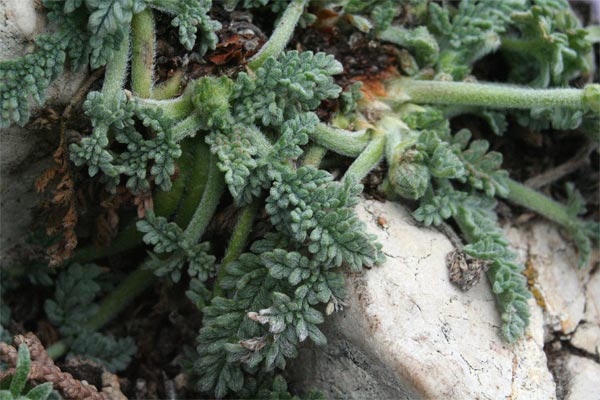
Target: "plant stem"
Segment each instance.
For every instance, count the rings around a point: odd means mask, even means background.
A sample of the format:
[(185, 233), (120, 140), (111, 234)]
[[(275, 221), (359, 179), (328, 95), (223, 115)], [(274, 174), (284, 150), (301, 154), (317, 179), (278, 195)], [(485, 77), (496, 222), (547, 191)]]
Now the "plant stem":
[(386, 141), (386, 136), (384, 132), (374, 131), (372, 139), (360, 155), (355, 159), (346, 172), (343, 179), (353, 179), (358, 182), (359, 182), (383, 159)]
[(193, 164), (189, 167), (188, 178), (186, 184), (186, 193), (181, 201), (175, 217), (174, 222), (184, 229), (186, 228), (192, 218), (205, 190), (207, 183), (210, 167), (210, 150), (208, 146), (204, 141), (204, 137), (197, 137), (190, 139), (193, 141), (195, 148)]
[(129, 55), (129, 39), (128, 35), (125, 35), (113, 57), (106, 67), (102, 91), (106, 103), (109, 109), (116, 109), (120, 98), (120, 93), (124, 84), (127, 71), (127, 67)]
[(291, 37), (296, 26), (303, 12), (304, 8), (308, 2), (308, 0), (292, 0), (281, 17), (270, 38), (257, 54), (252, 57), (248, 65), (252, 70), (256, 70), (270, 57), (276, 57), (283, 51)]
[(202, 236), (214, 214), (218, 205), (221, 196), (224, 190), (225, 186), (224, 176), (218, 168), (216, 156), (211, 154), (209, 164), (209, 171), (205, 189), (201, 200), (191, 220), (186, 228), (184, 233), (187, 240), (191, 243), (196, 243)]
[(254, 202), (244, 207), (240, 215), (233, 232), (229, 243), (217, 274), (213, 289), (213, 298), (224, 294), (223, 289), (220, 284), (225, 274), (225, 267), (231, 262), (238, 258), (244, 249), (249, 235), (253, 226), (253, 222), (258, 210), (260, 202), (259, 200), (255, 200)]
[(501, 49), (506, 50), (523, 53), (536, 54), (536, 52), (540, 50), (544, 43), (537, 40), (525, 40), (516, 38), (508, 37), (503, 37), (501, 43)]
[(584, 89), (533, 89), (490, 83), (477, 83), (434, 81), (422, 81), (405, 78), (391, 80), (388, 92), (388, 99), (396, 105), (408, 102), (423, 104), (440, 104), (473, 106), (497, 108), (528, 109), (539, 107), (569, 107), (581, 109), (593, 108), (592, 101), (587, 94), (597, 85), (590, 85)]
[(354, 132), (332, 127), (322, 123), (319, 123), (314, 131), (309, 134), (312, 140), (323, 147), (339, 154), (350, 157), (358, 157), (369, 142), (371, 136), (366, 130)]
[(579, 224), (577, 219), (568, 214), (566, 208), (561, 204), (551, 199), (539, 192), (509, 178), (508, 183), (509, 192), (507, 196), (508, 200), (529, 209), (570, 230), (576, 229)]
[(180, 141), (187, 137), (193, 137), (200, 128), (201, 128), (203, 120), (199, 113), (193, 112), (175, 126), (174, 126), (172, 130), (173, 140)]
[(177, 95), (180, 89), (182, 80), (184, 76), (184, 72), (180, 70), (173, 74), (170, 78), (158, 85), (154, 87), (152, 94), (152, 98), (156, 100), (161, 100), (170, 99)]
[(327, 151), (324, 147), (314, 144), (309, 147), (304, 156), (302, 164), (310, 166), (318, 167), (320, 164)]
[(135, 98), (142, 104), (149, 107), (159, 108), (163, 111), (164, 115), (175, 120), (179, 120), (185, 118), (191, 114), (194, 109), (189, 92), (183, 92), (185, 93), (176, 99), (164, 100), (157, 100), (151, 99)]
[(134, 15), (132, 19), (132, 50), (131, 73), (131, 82), (133, 93), (137, 96), (145, 98), (151, 98), (153, 89), (155, 32), (153, 14), (151, 9), (147, 8), (141, 12)]
[[(153, 272), (148, 270), (138, 269), (132, 273), (112, 292), (102, 301), (97, 312), (85, 325), (85, 329), (92, 331), (96, 331), (103, 327), (127, 306), (136, 297), (148, 288), (152, 284), (155, 279)], [(47, 349), (49, 356), (54, 359), (63, 356), (68, 350), (68, 345), (63, 341), (58, 341)]]

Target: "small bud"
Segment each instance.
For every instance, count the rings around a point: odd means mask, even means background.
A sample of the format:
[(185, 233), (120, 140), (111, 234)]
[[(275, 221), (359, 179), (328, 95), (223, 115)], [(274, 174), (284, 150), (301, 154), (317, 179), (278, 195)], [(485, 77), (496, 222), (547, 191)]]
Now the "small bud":
[(405, 155), (401, 156), (399, 161), (392, 164), (389, 173), (389, 179), (396, 193), (403, 197), (415, 200), (423, 196), (430, 183), (430, 174), (427, 166), (414, 160), (411, 154), (415, 152), (408, 151)]

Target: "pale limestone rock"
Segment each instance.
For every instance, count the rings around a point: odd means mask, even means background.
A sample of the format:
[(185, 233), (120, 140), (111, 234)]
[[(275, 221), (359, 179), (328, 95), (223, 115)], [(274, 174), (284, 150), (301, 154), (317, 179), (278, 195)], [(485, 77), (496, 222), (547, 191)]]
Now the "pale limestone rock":
[(593, 355), (600, 356), (600, 328), (598, 325), (590, 323), (581, 323), (569, 341), (574, 346), (589, 353)]
[(585, 318), (587, 322), (593, 323), (600, 326), (600, 270), (597, 270), (590, 278), (586, 286), (586, 305)]
[[(467, 399), (555, 399), (555, 384), (546, 364), (544, 349), (542, 313), (532, 300), (532, 321), (527, 337), (514, 345), (504, 344), (499, 333), (501, 322), (489, 284), (484, 280), (465, 294), (449, 282), (445, 259), (447, 253), (453, 249), (449, 240), (436, 230), (415, 226), (403, 207), (397, 204), (363, 201), (357, 208), (358, 215), (368, 224), (367, 230), (378, 235), (387, 256), (386, 263), (360, 274), (348, 276), (348, 306), (327, 321), (324, 329), (329, 341), (328, 347), (303, 349), (290, 371), (295, 371), (292, 378), (295, 388), (317, 387), (333, 398), (369, 399), (373, 398), (406, 399), (420, 398)], [(388, 221), (387, 229), (380, 228), (375, 222), (380, 215)]]
[(551, 331), (566, 334), (573, 333), (583, 318), (586, 307), (585, 290), (585, 283), (588, 278), (589, 269), (578, 269), (578, 258), (573, 245), (564, 239), (556, 225), (544, 220), (536, 220), (535, 222), (517, 228), (513, 227), (505, 227), (506, 235), (513, 249), (518, 253), (518, 262), (530, 262), (537, 273), (535, 279), (535, 288), (545, 304), (545, 321)]
[(569, 355), (564, 358), (562, 369), (565, 371), (567, 379), (563, 384), (564, 396), (564, 400), (595, 400), (600, 399), (600, 365), (592, 360), (587, 358), (571, 355)]
[(3, 17), (11, 23), (15, 25), (19, 32), (24, 36), (31, 39), (39, 30), (40, 20), (35, 8), (35, 1), (19, 0), (1, 0), (0, 3), (2, 5)]
[[(31, 210), (39, 200), (39, 196), (35, 193), (33, 185), (36, 179), (50, 164), (50, 157), (58, 141), (57, 132), (35, 131), (30, 125), (23, 128), (16, 126), (0, 130), (0, 194), (2, 219), (0, 225), (0, 258), (2, 263), (6, 262), (7, 253), (13, 245), (21, 242), (28, 231), (32, 219)], [(36, 7), (39, 2), (34, 0), (0, 0), (0, 61), (11, 59), (22, 56), (33, 49), (33, 38), (45, 30), (45, 18)], [(48, 87), (45, 106), (41, 106), (31, 102), (32, 119), (35, 119), (35, 113), (48, 105), (61, 105), (69, 102), (87, 75), (86, 71), (74, 73), (67, 71)]]

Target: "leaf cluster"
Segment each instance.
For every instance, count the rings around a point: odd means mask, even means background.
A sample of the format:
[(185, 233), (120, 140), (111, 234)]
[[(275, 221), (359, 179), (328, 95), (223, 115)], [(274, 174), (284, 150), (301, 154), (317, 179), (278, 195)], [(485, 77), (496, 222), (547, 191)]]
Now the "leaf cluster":
[(309, 338), (317, 344), (324, 344), (326, 339), (317, 326), (325, 319), (315, 307), (320, 304), (338, 304), (344, 293), (343, 275), (338, 268), (345, 264), (354, 270), (381, 262), (382, 254), (372, 235), (367, 234), (354, 212), (362, 186), (349, 178), (337, 183), (329, 173), (311, 166), (296, 167), (295, 162), (302, 153), (301, 147), (308, 142), (308, 133), (316, 127), (318, 119), (312, 112), (324, 99), (336, 97), (341, 91), (330, 76), (341, 71), (339, 64), (330, 55), (292, 52), (285, 53), (278, 59), (269, 58), (253, 75), (241, 73), (234, 83), (230, 99), (232, 112), (206, 137), (212, 152), (217, 156), (229, 190), (238, 205), (248, 204), (267, 190), (266, 210), (272, 224), (277, 231), (254, 243), (250, 253), (242, 254), (237, 261), (221, 266), (225, 270), (219, 285), (227, 291), (228, 297), (216, 297), (204, 310), (203, 326), (198, 337), (197, 355), (189, 364), (197, 376), (197, 388), (201, 391), (212, 391), (219, 398), (230, 392), (238, 393), (246, 386), (247, 374), (272, 374), (275, 369), (285, 367), (287, 358), (296, 357), (298, 344)]
[[(144, 234), (143, 240), (147, 244), (152, 245), (155, 254), (171, 253), (167, 259), (160, 258), (152, 253), (149, 261), (145, 263), (145, 267), (153, 270), (158, 277), (168, 275), (173, 282), (180, 282), (183, 267), (187, 264), (189, 276), (194, 279), (195, 285), (199, 285), (214, 275), (215, 257), (208, 254), (210, 245), (206, 242), (200, 243), (191, 243), (177, 223), (169, 222), (163, 217), (155, 216), (152, 211), (147, 211), (145, 218), (138, 221), (137, 226), (138, 230)], [(196, 287), (196, 291), (201, 289)]]
[(129, 28), (133, 15), (142, 11), (148, 6), (175, 15), (172, 25), (179, 28), (180, 42), (190, 51), (199, 37), (198, 51), (202, 55), (209, 49), (214, 49), (217, 42), (216, 30), (220, 29), (220, 23), (211, 19), (208, 13), (213, 3), (209, 0), (188, 0), (180, 1), (158, 0), (43, 0), (42, 4), (48, 11), (48, 19), (55, 28), (56, 32), (38, 36), (35, 41), (35, 48), (33, 52), (17, 59), (0, 62), (0, 127), (9, 127), (13, 122), (22, 126), (29, 121), (30, 113), (30, 98), (40, 105), (44, 103), (46, 90), (52, 81), (62, 72), (67, 59), (75, 71), (88, 64), (93, 69), (103, 66), (112, 59), (123, 39), (129, 35)]
[(114, 372), (126, 368), (136, 350), (136, 346), (130, 337), (118, 339), (95, 332), (87, 328), (87, 324), (98, 311), (98, 306), (94, 301), (101, 292), (101, 286), (98, 279), (102, 273), (101, 268), (94, 264), (72, 264), (58, 275), (55, 287), (54, 299), (47, 299), (43, 307), (49, 319), (59, 330), (71, 347), (71, 354), (77, 354), (95, 359), (103, 363), (109, 370)]
[(488, 152), (489, 144), (484, 140), (471, 140), (471, 133), (464, 129), (452, 135), (442, 112), (432, 107), (408, 114), (404, 119), (406, 126), (398, 125), (400, 129), (396, 134), (405, 136), (396, 147), (388, 150), (390, 166), (389, 177), (390, 184), (397, 194), (419, 201), (419, 207), (412, 213), (417, 220), (427, 225), (433, 224), (437, 225), (449, 218), (455, 219), (469, 242), (463, 249), (466, 254), (489, 264), (488, 275), (502, 312), (504, 338), (511, 342), (522, 336), (529, 320), (527, 300), (530, 296), (525, 279), (522, 274), (523, 266), (514, 262), (515, 255), (508, 248), (508, 243), (496, 223), (494, 196), (507, 196), (507, 171), (501, 169), (502, 155), (496, 152)]
[[(105, 99), (101, 92), (90, 92), (84, 104), (84, 110), (91, 120), (93, 128), (92, 134), (83, 138), (80, 143), (70, 144), (70, 158), (77, 166), (87, 164), (89, 176), (95, 176), (100, 170), (108, 188), (114, 190), (119, 183), (121, 174), (127, 176), (126, 186), (133, 193), (147, 192), (153, 182), (167, 192), (172, 186), (171, 177), (175, 172), (175, 160), (182, 155), (180, 145), (174, 140), (172, 130), (173, 122), (165, 116), (160, 108), (148, 108), (133, 100), (128, 100), (124, 93), (120, 93), (116, 102), (111, 99)], [(124, 150), (120, 153), (109, 150), (112, 141), (108, 132), (114, 133), (114, 141), (123, 145)], [(152, 132), (151, 137), (147, 138), (137, 130), (135, 121), (139, 121)]]

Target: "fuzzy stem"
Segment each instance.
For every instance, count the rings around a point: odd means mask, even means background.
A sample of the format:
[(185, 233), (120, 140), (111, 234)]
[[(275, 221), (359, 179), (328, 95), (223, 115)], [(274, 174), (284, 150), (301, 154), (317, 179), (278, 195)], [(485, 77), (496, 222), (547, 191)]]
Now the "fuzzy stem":
[(151, 98), (153, 89), (155, 34), (153, 12), (148, 8), (143, 11), (134, 15), (132, 19), (132, 50), (131, 73), (131, 82), (133, 93), (137, 96), (145, 98)]
[(527, 40), (516, 38), (508, 37), (504, 37), (501, 42), (501, 49), (506, 50), (523, 53), (535, 54), (536, 52), (540, 50), (542, 43), (538, 40)]
[(270, 57), (276, 57), (283, 51), (291, 37), (296, 26), (303, 12), (304, 8), (308, 2), (308, 0), (292, 0), (281, 17), (270, 38), (257, 54), (252, 57), (248, 65), (252, 70), (256, 70)]
[(215, 155), (211, 155), (209, 163), (210, 163), (206, 187), (201, 200), (191, 220), (186, 228), (184, 233), (187, 240), (191, 243), (196, 243), (200, 239), (213, 216), (225, 187), (224, 176), (218, 168)]
[(310, 132), (311, 139), (318, 144), (327, 149), (342, 155), (350, 157), (358, 157), (369, 142), (370, 138), (370, 134), (366, 130), (364, 131), (353, 132), (341, 129), (331, 127), (323, 123), (319, 123), (314, 131)]
[(593, 91), (598, 91), (597, 85), (590, 85), (583, 89), (535, 89), (490, 83), (477, 83), (434, 81), (421, 81), (404, 78), (391, 80), (388, 92), (388, 99), (397, 104), (408, 102), (424, 104), (438, 104), (474, 106), (495, 108), (528, 109), (539, 107), (569, 107), (581, 109), (594, 109), (595, 100), (589, 95)]
[(156, 100), (161, 100), (170, 99), (177, 95), (180, 89), (184, 73), (183, 71), (177, 71), (169, 78), (165, 81), (158, 85), (154, 87), (152, 94), (152, 98)]
[[(152, 284), (155, 279), (153, 272), (148, 270), (140, 269), (130, 274), (124, 281), (101, 302), (97, 312), (85, 325), (85, 330), (96, 331), (105, 325), (126, 307), (127, 307), (132, 300), (148, 288)], [(58, 341), (47, 349), (49, 356), (54, 359), (63, 356), (68, 350), (68, 345), (63, 341)]]
[(383, 159), (386, 141), (386, 136), (384, 132), (375, 131), (371, 140), (367, 146), (359, 156), (355, 159), (346, 172), (343, 179), (353, 179), (359, 182)]
[(249, 235), (252, 229), (254, 220), (258, 210), (260, 202), (259, 200), (255, 200), (254, 202), (244, 207), (240, 215), (233, 232), (230, 241), (223, 258), (213, 288), (213, 297), (222, 296), (224, 293), (221, 283), (225, 275), (225, 267), (231, 262), (237, 259), (244, 249)]
[(578, 221), (567, 213), (566, 208), (561, 204), (551, 199), (539, 192), (509, 178), (508, 183), (509, 192), (507, 196), (508, 200), (529, 209), (570, 230), (576, 229), (578, 225)]
[(304, 156), (302, 164), (317, 167), (319, 166), (321, 162), (327, 151), (324, 147), (318, 145), (312, 144), (306, 152)]
[(126, 34), (119, 46), (119, 49), (115, 52), (112, 60), (108, 63), (106, 67), (102, 91), (105, 100), (110, 109), (116, 109), (117, 103), (120, 97), (119, 95), (121, 91), (125, 81), (127, 71), (127, 67), (129, 55), (129, 38)]
[(192, 139), (195, 147), (194, 160), (188, 171), (189, 175), (186, 184), (186, 192), (180, 203), (175, 217), (174, 222), (184, 229), (186, 228), (193, 216), (199, 202), (200, 202), (206, 187), (211, 164), (210, 163), (210, 150), (208, 146), (204, 141), (204, 137), (196, 137)]
[(182, 140), (188, 137), (193, 137), (196, 133), (202, 126), (202, 118), (199, 113), (194, 112), (174, 126), (172, 130), (173, 139), (177, 142)]
[(158, 108), (162, 109), (164, 115), (175, 120), (183, 119), (191, 114), (194, 109), (189, 92), (175, 99), (165, 100), (160, 100), (136, 98), (136, 99), (145, 106), (150, 107)]

